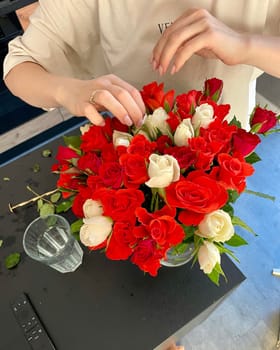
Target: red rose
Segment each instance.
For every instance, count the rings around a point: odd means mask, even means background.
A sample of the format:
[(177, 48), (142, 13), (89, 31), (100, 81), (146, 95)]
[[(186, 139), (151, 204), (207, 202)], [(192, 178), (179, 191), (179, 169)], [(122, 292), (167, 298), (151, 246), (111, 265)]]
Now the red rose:
[(93, 194), (92, 199), (99, 200), (102, 204), (104, 213), (102, 215), (111, 217), (115, 221), (131, 221), (135, 220), (135, 211), (137, 207), (141, 206), (144, 200), (144, 195), (142, 191), (134, 189), (125, 189), (113, 190), (105, 188), (103, 189), (97, 189)]
[(243, 129), (237, 129), (237, 132), (234, 134), (233, 139), (233, 151), (237, 152), (241, 154), (245, 157), (249, 155), (252, 151), (253, 152), (256, 147), (261, 141), (258, 135), (248, 132)]
[(115, 222), (113, 229), (113, 231), (106, 249), (106, 255), (109, 259), (116, 260), (123, 260), (128, 259), (131, 254), (132, 254), (134, 245), (136, 244), (137, 240), (133, 234), (133, 229), (134, 225), (129, 222)]
[(114, 189), (116, 189), (120, 188), (123, 182), (123, 172), (121, 167), (119, 163), (115, 162), (106, 162), (101, 165), (99, 170), (99, 174), (102, 181), (106, 187), (110, 187)]
[(133, 137), (130, 144), (127, 149), (127, 153), (140, 155), (146, 159), (148, 159), (151, 154), (155, 150), (157, 146), (156, 142), (152, 142), (148, 140), (147, 139), (144, 135), (139, 134)]
[(202, 136), (208, 143), (215, 142), (216, 146), (215, 145), (217, 152), (229, 153), (228, 152), (230, 151), (232, 138), (237, 129), (237, 127), (233, 125), (229, 125), (227, 121), (222, 121), (218, 119), (216, 119), (206, 128), (208, 129), (200, 128), (200, 136)]
[(244, 159), (242, 155), (236, 154), (232, 156), (224, 153), (225, 154), (219, 154), (218, 160), (220, 167), (218, 175), (218, 179), (224, 183), (227, 188), (237, 190), (240, 194), (244, 189), (246, 184), (245, 181), (246, 177), (251, 175), (254, 173), (254, 169), (252, 165), (247, 163)]
[(176, 104), (177, 112), (181, 118), (182, 119), (191, 118), (192, 114), (194, 113), (195, 109), (199, 103), (200, 100), (202, 96), (202, 92), (196, 90), (192, 90), (187, 93), (182, 94), (177, 96), (175, 102), (176, 100)]
[(159, 151), (162, 155), (166, 149), (173, 144), (172, 140), (166, 135), (160, 135), (156, 141), (157, 145), (158, 152)]
[(83, 218), (84, 216), (83, 209), (83, 205), (87, 199), (90, 199), (92, 195), (92, 191), (87, 187), (80, 187), (79, 190), (78, 194), (75, 196), (72, 207), (73, 214), (80, 218)]
[(165, 149), (164, 154), (167, 154), (171, 155), (177, 160), (181, 170), (183, 169), (187, 169), (192, 166), (195, 162), (196, 158), (195, 152), (193, 152), (189, 147), (181, 146), (183, 147), (174, 146), (176, 147), (172, 147)]
[(58, 148), (58, 152), (57, 153), (56, 158), (60, 164), (67, 163), (72, 159), (75, 158), (79, 158), (79, 156), (76, 151), (68, 147), (63, 146), (59, 146)]
[(139, 242), (131, 258), (131, 261), (135, 264), (142, 270), (145, 272), (147, 272), (152, 276), (157, 276), (158, 269), (161, 267), (160, 259), (164, 258), (165, 251), (161, 251), (157, 249), (155, 240), (150, 239), (146, 239), (144, 240)]
[(182, 208), (197, 213), (209, 213), (222, 207), (225, 205), (228, 199), (228, 194), (224, 187), (205, 173), (201, 171), (194, 171), (189, 174), (187, 178), (171, 184), (166, 189), (166, 196), (168, 204), (173, 207)]
[(69, 190), (76, 191), (79, 187), (81, 183), (81, 181), (79, 177), (80, 174), (75, 173), (71, 173), (61, 172), (59, 178), (57, 182), (57, 187)]
[(166, 121), (168, 124), (172, 132), (174, 133), (176, 130), (181, 121), (180, 117), (175, 113), (171, 111), (168, 114), (168, 119)]
[(261, 134), (266, 132), (276, 126), (277, 120), (276, 113), (273, 112), (269, 110), (259, 107), (257, 107), (254, 112), (250, 119), (250, 122), (251, 128), (255, 128), (257, 133)]
[(208, 99), (209, 100), (203, 101), (203, 103), (207, 103), (213, 107), (214, 111), (214, 116), (220, 120), (223, 121), (225, 117), (229, 114), (230, 109), (230, 105), (228, 104), (217, 104), (217, 103), (213, 101)]
[(214, 101), (217, 102), (219, 99), (222, 93), (223, 85), (223, 81), (219, 79), (215, 78), (213, 78), (205, 81), (204, 86), (204, 95), (210, 98)]
[(103, 182), (100, 176), (93, 175), (89, 175), (87, 179), (87, 185), (89, 189), (93, 192), (98, 189), (104, 187), (105, 187)]
[(140, 184), (142, 184), (146, 181), (148, 180), (148, 176), (146, 162), (144, 156), (143, 156), (136, 154), (122, 154), (119, 160), (124, 172), (124, 178), (125, 186), (129, 188), (138, 188)]
[(217, 142), (212, 142), (208, 143), (203, 137), (197, 136), (199, 137), (194, 137), (189, 139), (188, 141), (190, 150), (192, 151), (195, 156), (194, 163), (195, 168), (205, 170), (209, 170), (214, 158), (216, 154), (219, 150), (221, 145)]
[[(109, 143), (108, 139), (110, 139), (106, 129), (108, 129), (109, 135), (111, 131), (106, 127), (103, 127), (92, 125), (88, 131), (86, 132), (81, 136), (82, 142), (80, 147), (82, 151), (87, 152), (99, 150), (102, 150), (103, 147)], [(109, 120), (105, 119), (106, 126), (108, 126)]]
[(109, 162), (118, 161), (118, 155), (114, 146), (113, 143), (109, 143), (105, 145), (102, 148), (101, 154), (101, 158), (103, 162)]
[(100, 166), (101, 162), (100, 158), (93, 152), (89, 152), (79, 158), (77, 165), (79, 169), (90, 174), (93, 173), (98, 173), (98, 170)]
[(111, 126), (112, 130), (115, 130), (123, 132), (127, 132), (129, 131), (129, 127), (126, 125), (122, 123), (115, 117), (111, 118)]
[(164, 85), (163, 83), (159, 84), (155, 82), (153, 82), (143, 87), (142, 91), (140, 91), (141, 95), (146, 107), (148, 108), (149, 112), (151, 112), (160, 107), (166, 108), (166, 106), (169, 111), (173, 107), (175, 91), (171, 90), (166, 93), (164, 93)]

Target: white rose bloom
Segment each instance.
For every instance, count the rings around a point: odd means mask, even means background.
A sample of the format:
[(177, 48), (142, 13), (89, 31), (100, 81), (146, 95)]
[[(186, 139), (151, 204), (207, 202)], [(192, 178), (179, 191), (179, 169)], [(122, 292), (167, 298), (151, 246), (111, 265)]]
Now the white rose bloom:
[(178, 126), (174, 134), (174, 142), (176, 146), (187, 146), (188, 144), (188, 139), (194, 137), (194, 130), (192, 124), (191, 119), (184, 119)]
[(101, 202), (90, 199), (87, 199), (83, 205), (83, 209), (84, 217), (86, 218), (90, 218), (95, 216), (99, 216), (103, 214), (103, 208)]
[(211, 122), (215, 119), (214, 112), (214, 110), (212, 106), (206, 103), (204, 104), (202, 104), (196, 108), (195, 113), (192, 118), (192, 123), (195, 129), (200, 128), (200, 127), (207, 128)]
[(221, 257), (218, 248), (212, 243), (204, 240), (204, 244), (199, 248), (198, 255), (198, 260), (200, 267), (200, 269), (204, 271), (203, 272), (207, 274), (211, 273), (213, 269), (217, 263), (221, 264)]
[(180, 177), (180, 169), (179, 165), (177, 161), (173, 156), (169, 155), (163, 155), (151, 154), (149, 158), (148, 174), (150, 179), (145, 183), (148, 187), (155, 188), (164, 188), (168, 186), (172, 182), (178, 181)]
[(82, 135), (88, 131), (90, 129), (91, 125), (92, 124), (88, 123), (80, 127), (80, 131)]
[(159, 129), (162, 134), (166, 135), (170, 134), (170, 129), (168, 123), (165, 121), (168, 119), (168, 115), (166, 111), (161, 107), (155, 110), (152, 115), (148, 115), (144, 118), (144, 122), (143, 127), (144, 125), (144, 130), (148, 132), (151, 138), (151, 139), (155, 140), (157, 137), (158, 131)]
[(234, 227), (233, 227), (230, 215), (226, 212), (222, 210), (217, 210), (205, 215), (204, 219), (202, 220), (198, 226), (198, 231), (195, 233), (200, 236), (211, 239), (217, 242), (224, 242), (230, 239), (234, 234)]
[(89, 219), (84, 219), (84, 226), (83, 224), (80, 230), (80, 241), (86, 246), (96, 246), (102, 243), (108, 237), (112, 230), (113, 222), (113, 221), (110, 217), (102, 216), (96, 216)]
[(128, 133), (123, 132), (115, 130), (113, 132), (113, 141), (114, 147), (120, 146), (124, 146), (128, 147), (133, 136)]

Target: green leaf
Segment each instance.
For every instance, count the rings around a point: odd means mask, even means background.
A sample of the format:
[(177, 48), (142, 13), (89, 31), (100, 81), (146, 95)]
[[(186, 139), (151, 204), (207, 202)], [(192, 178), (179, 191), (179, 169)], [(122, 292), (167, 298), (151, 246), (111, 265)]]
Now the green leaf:
[(41, 199), (40, 198), (37, 202), (37, 209), (39, 212), (42, 207), (43, 205), (43, 200)]
[(57, 205), (56, 208), (56, 213), (67, 212), (65, 211), (69, 210), (72, 206), (73, 201), (71, 200), (67, 200), (69, 201), (64, 201)]
[(241, 122), (237, 120), (236, 116), (235, 115), (231, 121), (230, 121), (229, 125), (234, 125), (238, 127), (239, 128), (243, 127), (241, 126)]
[(70, 227), (71, 227), (71, 233), (73, 234), (79, 232), (81, 227), (83, 224), (83, 220), (81, 219), (78, 220), (72, 223)]
[(181, 225), (185, 233), (187, 239), (188, 238), (193, 237), (196, 229), (194, 226), (187, 226), (183, 224)]
[(230, 190), (226, 191), (228, 192), (229, 199), (228, 201), (232, 203), (233, 203), (238, 199), (239, 195), (239, 193), (235, 190)]
[(54, 203), (58, 202), (58, 201), (61, 197), (61, 193), (59, 192), (54, 193), (53, 195), (51, 195), (50, 199), (52, 203)]
[(42, 156), (46, 158), (49, 157), (51, 157), (52, 153), (53, 152), (49, 149), (46, 149), (42, 151)]
[(258, 155), (258, 154), (254, 152), (253, 151), (250, 155), (245, 158), (247, 163), (252, 164), (257, 163), (255, 162), (261, 161), (261, 159)]
[(234, 211), (233, 207), (229, 204), (227, 204), (221, 209), (228, 213), (231, 217), (234, 216)]
[(63, 137), (65, 144), (69, 147), (70, 147), (75, 150), (79, 150), (80, 153), (81, 137), (79, 136), (65, 136)]
[(210, 274), (207, 274), (207, 275), (213, 283), (215, 283), (218, 287), (219, 285), (219, 279), (220, 275), (224, 276), (225, 280), (227, 280), (225, 275), (222, 269), (220, 264), (218, 263), (217, 263)]
[(253, 133), (258, 133), (258, 132), (261, 128), (263, 124), (264, 123), (258, 123), (254, 124), (251, 128), (250, 132)]
[(55, 213), (55, 206), (49, 203), (44, 203), (40, 209), (40, 216), (43, 217), (50, 215)]
[(0, 240), (0, 246), (1, 248), (3, 244), (3, 240)]
[(231, 238), (231, 239), (225, 242), (225, 244), (236, 247), (244, 245), (247, 245), (248, 244), (246, 240), (237, 234), (235, 233)]
[(18, 265), (18, 264), (20, 261), (20, 253), (14, 253), (10, 254), (10, 255), (6, 257), (5, 261), (5, 265), (7, 269), (11, 269)]
[(32, 168), (32, 169), (34, 173), (38, 173), (40, 170), (40, 165), (37, 163), (35, 163)]
[(235, 216), (232, 219), (232, 224), (235, 226), (239, 226), (251, 233), (255, 236), (257, 236), (257, 235), (253, 230), (252, 228), (247, 225), (244, 221), (239, 218)]
[(9, 177), (5, 177), (4, 176), (3, 181), (10, 181), (10, 178)]
[(268, 199), (274, 201), (275, 201), (276, 198), (273, 196), (271, 196), (267, 194), (263, 193), (250, 190), (246, 189), (245, 190), (244, 192), (246, 193), (255, 195), (262, 198)]

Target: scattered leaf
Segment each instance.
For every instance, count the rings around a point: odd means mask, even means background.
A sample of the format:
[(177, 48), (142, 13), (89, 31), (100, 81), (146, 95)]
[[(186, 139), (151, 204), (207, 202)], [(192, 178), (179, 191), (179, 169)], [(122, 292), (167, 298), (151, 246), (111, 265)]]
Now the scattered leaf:
[(10, 181), (10, 178), (9, 177), (5, 177), (4, 176), (3, 181)]
[(54, 203), (58, 202), (58, 201), (61, 197), (61, 193), (57, 192), (58, 193), (53, 193), (55, 194), (51, 195), (50, 199), (52, 203)]
[(42, 156), (46, 158), (49, 157), (51, 157), (52, 153), (53, 152), (49, 149), (46, 149), (42, 151)]
[(1, 248), (3, 244), (3, 240), (0, 240), (0, 246)]
[(61, 202), (58, 206), (57, 204), (56, 210), (56, 213), (66, 212), (68, 210), (72, 207), (73, 201), (71, 200), (67, 201), (65, 201)]
[(53, 214), (54, 214), (55, 210), (55, 209), (54, 205), (53, 205), (49, 203), (45, 203), (45, 205), (44, 203), (40, 209), (40, 216), (43, 217)]
[(5, 265), (7, 269), (11, 269), (17, 266), (20, 261), (20, 253), (14, 253), (10, 254), (10, 255), (6, 257), (5, 261)]
[(38, 173), (40, 170), (40, 165), (37, 163), (35, 163), (32, 168), (34, 173)]
[(41, 199), (40, 198), (37, 202), (37, 209), (39, 212), (42, 207), (43, 205), (43, 200)]

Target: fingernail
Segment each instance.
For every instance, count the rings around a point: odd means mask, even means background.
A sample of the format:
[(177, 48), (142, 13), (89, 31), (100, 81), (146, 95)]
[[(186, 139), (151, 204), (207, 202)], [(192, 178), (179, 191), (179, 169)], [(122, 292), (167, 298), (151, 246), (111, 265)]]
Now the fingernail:
[(160, 64), (158, 68), (158, 70), (161, 77), (163, 74), (163, 68)]
[(131, 119), (130, 119), (128, 115), (127, 114), (124, 118), (124, 122), (127, 126), (131, 126), (133, 123)]
[(157, 64), (156, 60), (153, 59), (152, 64), (152, 68), (154, 72), (157, 68)]
[(171, 70), (170, 73), (172, 75), (174, 75), (176, 73), (177, 69), (175, 65), (173, 65)]

